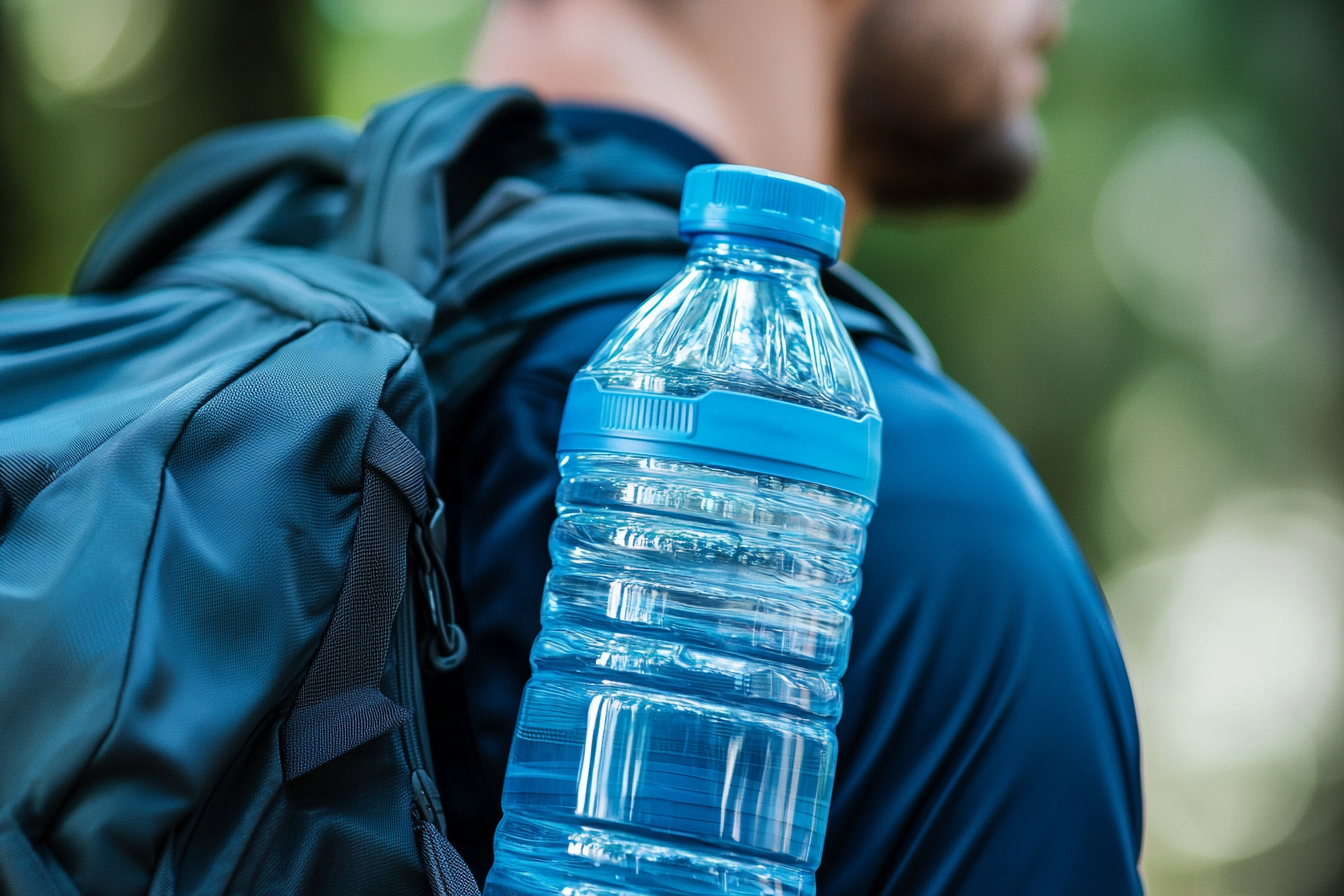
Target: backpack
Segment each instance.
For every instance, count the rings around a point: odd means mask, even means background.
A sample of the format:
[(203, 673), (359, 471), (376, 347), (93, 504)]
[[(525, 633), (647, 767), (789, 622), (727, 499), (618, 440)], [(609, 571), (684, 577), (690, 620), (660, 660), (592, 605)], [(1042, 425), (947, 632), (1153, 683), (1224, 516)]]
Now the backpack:
[[(530, 93), (448, 86), (415, 93), (378, 109), (360, 133), (320, 118), (241, 127), (203, 139), (166, 163), (103, 228), (79, 269), (71, 297), (0, 302), (0, 718), (0, 894), (477, 893), (475, 880), (444, 836), (438, 789), (455, 771), (432, 768), (422, 694), (424, 680), (462, 663), (466, 650), (444, 569), (443, 506), (432, 479), (438, 450), (450, 450), (459, 413), (531, 331), (569, 308), (652, 292), (682, 265), (685, 249), (675, 230), (680, 171), (567, 165), (571, 148)], [(850, 330), (882, 336), (934, 367), (928, 342), (891, 299), (840, 265), (824, 280)]]

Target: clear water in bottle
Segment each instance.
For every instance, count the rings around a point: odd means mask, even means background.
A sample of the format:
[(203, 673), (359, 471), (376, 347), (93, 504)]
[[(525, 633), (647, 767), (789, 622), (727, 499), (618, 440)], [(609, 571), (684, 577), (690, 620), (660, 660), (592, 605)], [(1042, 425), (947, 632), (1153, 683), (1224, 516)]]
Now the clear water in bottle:
[(576, 379), (567, 402), (559, 453), (561, 477), (542, 620), (513, 743), (487, 896), (558, 894), (593, 896), (715, 893), (727, 896), (810, 894), (822, 850), (836, 758), (835, 732), (865, 540), (879, 470), (880, 421), (859, 356), (821, 291), (818, 268), (837, 252), (843, 201), (834, 189), (758, 169), (705, 165), (688, 175), (681, 227), (692, 243), (685, 269), (617, 328)]

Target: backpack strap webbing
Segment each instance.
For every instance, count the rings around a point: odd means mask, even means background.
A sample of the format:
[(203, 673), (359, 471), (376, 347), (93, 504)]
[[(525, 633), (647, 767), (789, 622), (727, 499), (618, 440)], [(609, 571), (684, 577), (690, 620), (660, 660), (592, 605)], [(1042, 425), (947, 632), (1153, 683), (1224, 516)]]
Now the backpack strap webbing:
[(376, 411), (364, 452), (363, 495), (346, 574), (330, 622), (279, 735), (282, 770), (289, 781), (412, 719), (409, 711), (388, 699), (378, 687), (386, 666), (393, 623), (407, 585), (407, 549), (412, 521), (424, 517), (428, 508), (425, 459), (385, 412)]

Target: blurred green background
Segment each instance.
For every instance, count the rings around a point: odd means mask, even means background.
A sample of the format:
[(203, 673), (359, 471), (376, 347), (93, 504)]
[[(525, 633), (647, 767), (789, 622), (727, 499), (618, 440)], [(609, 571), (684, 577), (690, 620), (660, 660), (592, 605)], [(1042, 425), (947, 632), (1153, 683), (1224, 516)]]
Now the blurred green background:
[[(1055, 53), (1043, 115), (1050, 140), (1049, 161), (1033, 195), (1009, 216), (881, 221), (862, 237), (856, 264), (899, 298), (929, 331), (950, 373), (982, 400), (1025, 445), (1100, 576), (1115, 614), (1136, 692), (1144, 740), (1147, 817), (1144, 872), (1155, 896), (1339, 896), (1344, 893), (1344, 219), (1344, 9), (1338, 0), (1077, 0), (1069, 37)], [(93, 230), (151, 167), (189, 139), (225, 124), (283, 115), (322, 113), (358, 118), (379, 98), (461, 72), (481, 10), (474, 0), (0, 0), (0, 294), (61, 291)]]

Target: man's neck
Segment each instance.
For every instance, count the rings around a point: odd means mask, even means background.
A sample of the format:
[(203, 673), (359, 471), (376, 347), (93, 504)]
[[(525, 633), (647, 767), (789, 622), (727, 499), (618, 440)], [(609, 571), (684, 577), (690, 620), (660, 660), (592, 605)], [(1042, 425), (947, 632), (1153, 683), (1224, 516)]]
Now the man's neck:
[[(831, 183), (840, 180), (836, 157), (837, 61), (836, 17), (828, 5), (811, 0), (735, 0), (734, 4), (654, 3), (631, 0), (495, 0), (478, 42), (468, 77), (482, 85), (523, 84), (550, 101), (591, 103), (629, 109), (660, 118), (708, 145), (727, 161), (772, 168)], [(728, 27), (715, 28), (715, 16), (747, 16)]]

